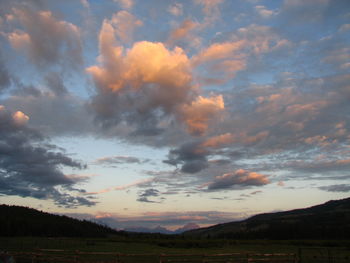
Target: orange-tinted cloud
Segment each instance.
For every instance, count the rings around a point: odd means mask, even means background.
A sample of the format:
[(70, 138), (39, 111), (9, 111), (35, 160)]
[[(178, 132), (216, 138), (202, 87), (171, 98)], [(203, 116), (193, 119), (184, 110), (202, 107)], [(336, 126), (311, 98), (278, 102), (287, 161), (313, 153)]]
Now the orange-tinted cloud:
[(17, 125), (23, 125), (27, 123), (29, 119), (29, 117), (27, 115), (20, 111), (15, 112), (12, 116), (14, 121)]
[(22, 31), (18, 30), (8, 34), (8, 39), (13, 48), (18, 49), (24, 49), (30, 45), (31, 44), (31, 40), (29, 35)]
[(186, 19), (177, 27), (170, 33), (169, 41), (167, 41), (171, 44), (177, 41), (182, 39), (187, 38), (190, 36), (191, 31), (193, 31), (199, 24), (189, 19)]
[(180, 117), (186, 124), (190, 133), (196, 135), (200, 135), (204, 133), (208, 129), (209, 121), (215, 117), (224, 110), (224, 101), (222, 95), (218, 95), (207, 98), (200, 96), (198, 97), (188, 105), (184, 105), (181, 109)]
[[(223, 97), (220, 95), (207, 98), (198, 95), (199, 90), (192, 84), (192, 69), (190, 60), (183, 49), (176, 47), (172, 50), (165, 47), (163, 43), (146, 41), (136, 42), (130, 49), (126, 50), (122, 46), (118, 45), (115, 37), (118, 33), (113, 23), (109, 20), (105, 20), (99, 35), (99, 41), (100, 55), (98, 59), (101, 64), (87, 68), (87, 72), (91, 74), (98, 92), (103, 96), (107, 96), (111, 93), (117, 96), (121, 96), (125, 95), (129, 98), (135, 95), (140, 96), (138, 100), (134, 102), (135, 105), (134, 110), (138, 110), (138, 114), (147, 113), (148, 117), (156, 110), (160, 110), (165, 114), (173, 115), (176, 119), (182, 121), (187, 125), (188, 131), (192, 134), (201, 135), (206, 131), (209, 121), (224, 109), (224, 104)], [(105, 107), (105, 105), (98, 105), (98, 107)]]
[(119, 3), (120, 6), (125, 9), (131, 9), (133, 7), (134, 3), (134, 1), (132, 0), (115, 0), (113, 1)]
[(192, 59), (194, 64), (196, 65), (204, 63), (209, 61), (220, 60), (234, 57), (238, 57), (242, 56), (237, 52), (240, 51), (246, 44), (247, 43), (243, 40), (238, 40), (240, 41), (229, 42), (219, 43), (215, 43), (211, 45), (203, 50), (196, 56)]
[[(167, 89), (166, 93), (172, 95), (174, 100), (178, 97), (182, 97), (181, 100), (184, 100), (188, 91), (191, 79), (189, 59), (181, 48), (176, 48), (172, 50), (168, 50), (162, 43), (158, 42), (157, 43), (145, 41), (135, 43), (132, 48), (125, 53), (122, 46), (116, 46), (115, 36), (116, 32), (112, 24), (105, 20), (102, 27), (99, 37), (100, 49), (101, 54), (99, 58), (102, 65), (89, 67), (87, 71), (92, 75), (96, 85), (100, 90), (109, 89), (115, 91), (128, 88), (132, 90), (139, 89), (145, 84), (150, 83), (158, 84), (160, 89), (162, 88)], [(164, 97), (165, 91), (160, 91)], [(177, 96), (173, 96), (176, 92)]]
[(224, 174), (220, 176), (216, 176), (213, 182), (209, 183), (208, 184), (208, 190), (227, 189), (236, 187), (259, 186), (265, 185), (269, 183), (270, 183), (268, 176), (254, 172), (250, 172), (246, 170), (242, 169), (239, 169), (234, 172)]
[(212, 148), (223, 146), (221, 145), (226, 145), (234, 141), (234, 136), (230, 133), (226, 133), (220, 135), (208, 138), (206, 141), (201, 144), (204, 147), (214, 147)]

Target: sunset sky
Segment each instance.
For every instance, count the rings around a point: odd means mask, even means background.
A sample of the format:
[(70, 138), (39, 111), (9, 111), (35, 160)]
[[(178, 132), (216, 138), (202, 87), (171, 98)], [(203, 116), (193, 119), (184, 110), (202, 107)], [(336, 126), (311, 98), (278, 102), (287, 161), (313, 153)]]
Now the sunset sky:
[(242, 219), (258, 213), (286, 210), (319, 204), (329, 200), (350, 197), (350, 0), (289, 0), (279, 1), (257, 0), (43, 0), (0, 0), (0, 203), (22, 205), (53, 213), (65, 214), (80, 218), (96, 218), (117, 228), (162, 226), (173, 230), (190, 222), (203, 226)]

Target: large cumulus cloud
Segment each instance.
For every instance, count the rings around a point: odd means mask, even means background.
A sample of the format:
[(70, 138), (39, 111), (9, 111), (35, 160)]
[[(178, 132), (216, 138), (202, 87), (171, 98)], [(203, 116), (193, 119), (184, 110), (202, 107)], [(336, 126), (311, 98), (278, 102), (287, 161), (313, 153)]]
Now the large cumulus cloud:
[(207, 98), (199, 96), (199, 89), (193, 82), (192, 70), (190, 60), (183, 49), (176, 47), (170, 51), (162, 43), (143, 41), (134, 43), (130, 49), (125, 49), (115, 37), (119, 33), (113, 24), (112, 20), (105, 19), (99, 35), (99, 44), (100, 54), (99, 59), (100, 65), (88, 67), (86, 71), (92, 75), (96, 88), (97, 93), (91, 104), (96, 113), (97, 120), (105, 126), (112, 126), (124, 122), (135, 126), (135, 132), (146, 134), (157, 134), (166, 127), (165, 120), (170, 120), (185, 124), (189, 132), (193, 134), (202, 134), (206, 131), (209, 121), (224, 109), (223, 97), (215, 95)]

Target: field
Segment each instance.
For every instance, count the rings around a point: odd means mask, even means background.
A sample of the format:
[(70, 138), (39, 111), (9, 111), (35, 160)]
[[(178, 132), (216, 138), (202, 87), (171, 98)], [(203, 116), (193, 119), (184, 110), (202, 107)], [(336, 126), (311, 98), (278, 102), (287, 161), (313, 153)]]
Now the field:
[(12, 238), (0, 238), (0, 251), (6, 251), (17, 256), (17, 262), (132, 262), (249, 262), (286, 262), (319, 263), (323, 262), (332, 263), (350, 262), (350, 241), (338, 241), (334, 240), (324, 241), (279, 241), (257, 240), (235, 240), (193, 239), (168, 236), (150, 237), (142, 236), (135, 238), (121, 237), (97, 238), (46, 238), (34, 237)]

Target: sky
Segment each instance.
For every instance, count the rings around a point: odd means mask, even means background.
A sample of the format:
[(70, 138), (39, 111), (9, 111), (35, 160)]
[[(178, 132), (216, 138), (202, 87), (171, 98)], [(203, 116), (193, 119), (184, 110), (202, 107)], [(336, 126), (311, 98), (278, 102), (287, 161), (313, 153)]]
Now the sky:
[(0, 203), (27, 206), (49, 212), (105, 222), (116, 228), (163, 226), (173, 230), (190, 222), (203, 226), (243, 219), (255, 214), (300, 208), (348, 197), (350, 190), (350, 6), (349, 0), (290, 0), (278, 1), (256, 0), (61, 0), (0, 0)]

